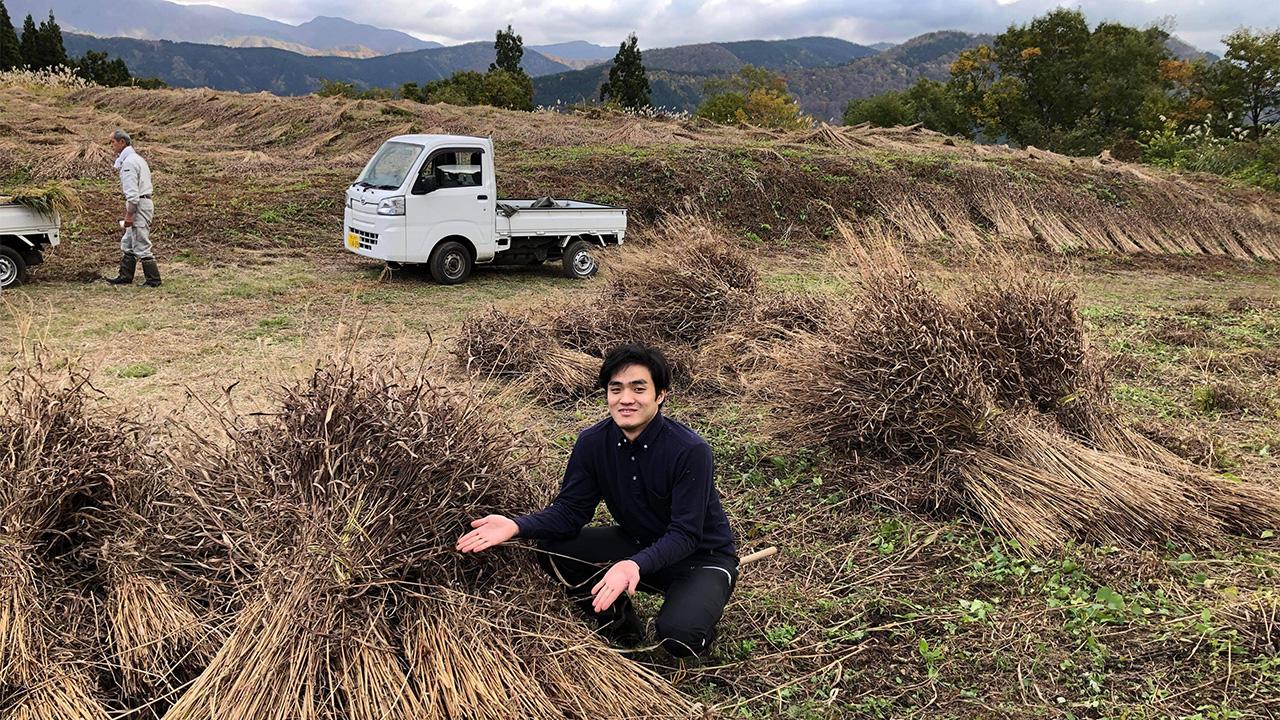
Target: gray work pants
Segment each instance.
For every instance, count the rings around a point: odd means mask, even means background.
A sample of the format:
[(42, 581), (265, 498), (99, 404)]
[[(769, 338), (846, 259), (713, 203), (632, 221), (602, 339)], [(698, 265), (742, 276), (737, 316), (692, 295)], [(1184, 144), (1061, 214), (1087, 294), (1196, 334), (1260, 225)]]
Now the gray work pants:
[(125, 228), (121, 241), (121, 249), (123, 253), (131, 254), (140, 259), (153, 259), (152, 246), (149, 231), (154, 212), (153, 200), (146, 198), (141, 198), (134, 216), (134, 222), (132, 227)]

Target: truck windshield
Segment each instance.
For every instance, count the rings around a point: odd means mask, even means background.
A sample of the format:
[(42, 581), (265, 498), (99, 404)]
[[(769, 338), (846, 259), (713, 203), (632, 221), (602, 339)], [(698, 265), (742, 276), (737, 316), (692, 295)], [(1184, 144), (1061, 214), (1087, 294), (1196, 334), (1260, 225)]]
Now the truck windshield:
[(390, 141), (383, 144), (374, 157), (370, 160), (357, 180), (355, 184), (386, 189), (400, 188), (414, 163), (422, 151), (422, 146), (403, 142)]

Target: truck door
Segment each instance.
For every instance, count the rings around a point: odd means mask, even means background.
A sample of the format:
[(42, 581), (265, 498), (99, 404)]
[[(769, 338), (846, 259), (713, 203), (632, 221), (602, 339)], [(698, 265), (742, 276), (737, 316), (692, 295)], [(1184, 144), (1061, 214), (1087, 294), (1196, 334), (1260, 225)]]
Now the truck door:
[(494, 256), (494, 200), (489, 189), (492, 180), (486, 176), (483, 147), (453, 146), (434, 149), (423, 163), (406, 199), (407, 244), (416, 262), (427, 262), (432, 250), (441, 239), (452, 236), (465, 237), (475, 246), (477, 262), (487, 262)]

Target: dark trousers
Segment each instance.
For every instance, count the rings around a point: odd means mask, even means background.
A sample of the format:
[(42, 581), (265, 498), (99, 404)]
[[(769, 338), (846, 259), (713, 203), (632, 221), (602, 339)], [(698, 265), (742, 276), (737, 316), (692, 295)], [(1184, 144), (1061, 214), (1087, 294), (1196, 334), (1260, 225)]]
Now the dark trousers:
[[(738, 558), (726, 553), (697, 552), (685, 560), (640, 578), (639, 591), (664, 594), (664, 602), (655, 622), (657, 638), (668, 652), (677, 657), (705, 654), (715, 639), (715, 628), (722, 615), (738, 576)], [(539, 547), (546, 552), (538, 554), (540, 563), (551, 576), (564, 584), (570, 596), (587, 615), (603, 623), (629, 610), (629, 600), (624, 593), (603, 618), (593, 612), (591, 590), (613, 563), (630, 557), (642, 549), (641, 544), (616, 527), (588, 527), (573, 539), (540, 541)]]

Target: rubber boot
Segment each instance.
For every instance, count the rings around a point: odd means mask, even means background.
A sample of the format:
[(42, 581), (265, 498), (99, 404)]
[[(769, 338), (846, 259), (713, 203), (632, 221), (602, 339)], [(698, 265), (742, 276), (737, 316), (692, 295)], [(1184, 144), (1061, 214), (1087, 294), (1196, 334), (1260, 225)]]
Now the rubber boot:
[(132, 284), (135, 273), (137, 262), (137, 257), (130, 253), (123, 253), (121, 258), (117, 276), (113, 278), (105, 278), (106, 282), (110, 284), (117, 285)]
[(154, 258), (142, 259), (142, 263), (145, 279), (145, 287), (159, 287), (161, 284), (161, 278), (157, 262)]

